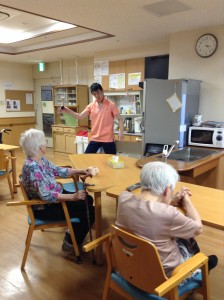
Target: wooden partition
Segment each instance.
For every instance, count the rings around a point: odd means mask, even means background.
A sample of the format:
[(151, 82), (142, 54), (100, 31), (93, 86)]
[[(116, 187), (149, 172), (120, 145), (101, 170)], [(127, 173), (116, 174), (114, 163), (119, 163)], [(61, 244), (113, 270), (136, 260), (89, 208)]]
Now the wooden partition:
[(12, 130), (8, 133), (10, 134), (4, 134), (3, 137), (3, 142), (4, 144), (13, 145), (19, 145), (19, 140), (22, 132), (31, 128), (35, 128), (35, 117), (17, 117), (13, 118), (0, 118), (0, 130), (4, 128), (7, 128)]
[[(36, 123), (34, 115), (34, 96), (33, 91), (27, 90), (5, 90), (5, 100), (10, 102), (8, 108), (8, 103), (6, 103), (6, 118), (0, 118), (0, 130), (4, 128), (12, 129), (8, 134), (3, 134), (3, 143), (11, 145), (19, 145), (19, 141), (20, 139), (21, 133), (30, 128), (35, 128), (35, 123)], [(19, 112), (28, 112), (33, 113), (25, 117), (18, 117)], [(17, 113), (17, 116), (12, 116), (12, 112)], [(13, 103), (16, 101), (16, 104)], [(8, 112), (8, 117), (7, 115)]]

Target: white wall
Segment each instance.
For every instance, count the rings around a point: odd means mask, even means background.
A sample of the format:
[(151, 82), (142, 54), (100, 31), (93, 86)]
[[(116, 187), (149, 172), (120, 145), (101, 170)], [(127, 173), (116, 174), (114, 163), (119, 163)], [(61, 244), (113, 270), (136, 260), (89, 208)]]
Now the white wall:
[[(197, 79), (201, 80), (201, 90), (199, 112), (203, 117), (203, 121), (212, 120), (224, 122), (224, 103), (223, 105), (224, 97), (224, 25), (215, 27), (173, 34), (170, 39), (170, 45), (169, 76), (170, 79), (184, 78)], [(218, 47), (216, 53), (212, 56), (208, 58), (202, 58), (197, 55), (195, 49), (195, 44), (198, 38), (205, 33), (212, 33), (218, 38)]]
[[(18, 64), (13, 63), (3, 62), (0, 61), (0, 118), (18, 117), (28, 116), (32, 115), (28, 112), (6, 112), (5, 97), (5, 90), (26, 90), (33, 91), (34, 89), (34, 85), (32, 73), (32, 66), (30, 65)], [(18, 99), (10, 99), (13, 100), (20, 100)], [(34, 113), (32, 113), (33, 117)]]

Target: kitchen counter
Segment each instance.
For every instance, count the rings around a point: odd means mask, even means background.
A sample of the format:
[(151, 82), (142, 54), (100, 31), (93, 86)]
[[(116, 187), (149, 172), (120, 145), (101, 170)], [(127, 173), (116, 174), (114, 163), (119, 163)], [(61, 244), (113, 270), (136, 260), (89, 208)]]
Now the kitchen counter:
[[(137, 136), (142, 136), (142, 133), (130, 133), (126, 131), (123, 132), (124, 135)], [(114, 131), (114, 134), (118, 134), (120, 132), (118, 131)]]
[[(204, 158), (189, 162), (177, 160), (167, 159), (167, 163), (171, 164), (178, 172), (180, 176), (182, 181), (209, 187), (216, 188), (224, 190), (224, 149), (217, 149), (217, 153), (212, 154)], [(136, 165), (141, 168), (145, 164), (149, 162), (158, 161), (164, 161), (160, 154), (159, 154), (137, 160)], [(198, 147), (189, 147), (192, 148), (200, 148)], [(208, 149), (207, 147), (203, 149)]]

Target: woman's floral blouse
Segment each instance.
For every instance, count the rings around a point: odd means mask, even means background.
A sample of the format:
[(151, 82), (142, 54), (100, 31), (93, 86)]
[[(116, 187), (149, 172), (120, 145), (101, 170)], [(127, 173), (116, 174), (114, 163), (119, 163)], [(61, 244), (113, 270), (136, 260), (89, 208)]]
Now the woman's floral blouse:
[(38, 162), (29, 158), (26, 159), (22, 170), (22, 182), (30, 198), (30, 199), (39, 198), (46, 201), (53, 202), (57, 201), (58, 193), (62, 193), (63, 189), (60, 184), (56, 182), (55, 176), (65, 177), (64, 178), (68, 177), (68, 169), (56, 166), (50, 162), (44, 157), (42, 157), (40, 162)]

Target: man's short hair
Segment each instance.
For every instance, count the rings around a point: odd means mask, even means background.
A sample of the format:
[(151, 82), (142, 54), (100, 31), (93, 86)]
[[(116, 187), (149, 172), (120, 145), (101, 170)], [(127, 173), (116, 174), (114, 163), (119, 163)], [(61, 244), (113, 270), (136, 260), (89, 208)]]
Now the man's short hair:
[(93, 83), (90, 87), (91, 94), (92, 93), (98, 91), (96, 90), (101, 90), (102, 91), (103, 90), (102, 86), (98, 83)]

